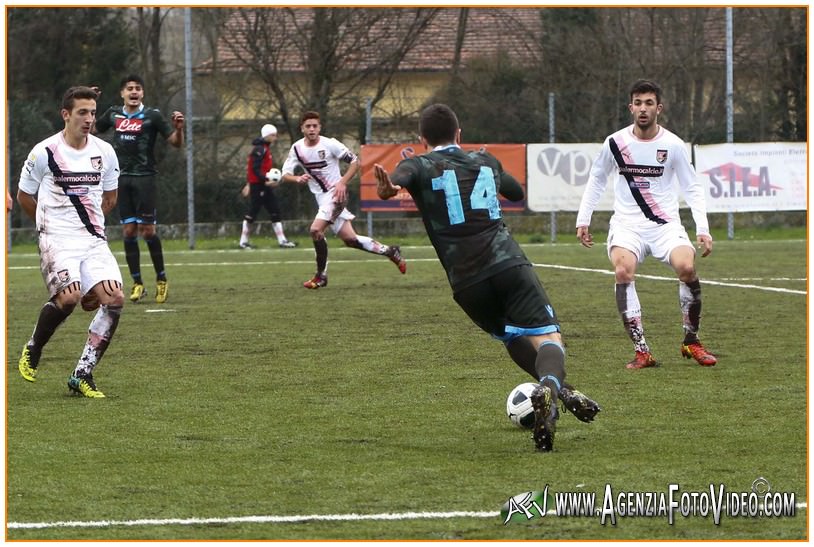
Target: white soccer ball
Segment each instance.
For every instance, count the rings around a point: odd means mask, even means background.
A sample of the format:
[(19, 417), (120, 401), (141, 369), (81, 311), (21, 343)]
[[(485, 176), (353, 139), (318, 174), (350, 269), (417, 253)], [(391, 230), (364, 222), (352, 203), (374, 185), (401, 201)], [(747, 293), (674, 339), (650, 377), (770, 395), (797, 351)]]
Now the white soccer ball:
[(531, 399), (531, 395), (538, 384), (529, 382), (518, 385), (509, 393), (506, 404), (506, 411), (508, 416), (512, 423), (519, 427), (530, 429), (534, 426), (534, 412)]
[(266, 177), (266, 184), (270, 186), (276, 186), (281, 181), (282, 175), (280, 169), (276, 168), (272, 168), (267, 172)]

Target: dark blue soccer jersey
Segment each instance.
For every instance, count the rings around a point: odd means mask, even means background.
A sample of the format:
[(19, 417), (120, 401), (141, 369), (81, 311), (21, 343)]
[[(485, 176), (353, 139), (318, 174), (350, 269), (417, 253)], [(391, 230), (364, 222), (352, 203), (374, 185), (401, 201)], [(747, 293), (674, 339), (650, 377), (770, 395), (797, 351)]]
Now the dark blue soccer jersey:
[(115, 106), (110, 108), (101, 116), (97, 118), (96, 128), (99, 133), (103, 133), (113, 126), (114, 132), (112, 144), (119, 160), (122, 175), (143, 176), (156, 174), (154, 148), (155, 142), (159, 133), (168, 138), (174, 129), (158, 109), (145, 107), (135, 114), (129, 115), (123, 111), (123, 106)]
[(455, 145), (401, 161), (391, 176), (392, 181), (409, 192), (422, 216), (427, 233), (446, 272), (453, 291), (462, 289), (515, 265), (530, 264), (524, 253), (511, 236), (503, 221), (498, 197), (500, 193), (514, 202), (523, 198), (523, 191), (516, 179), (504, 171), (498, 159), (487, 152), (465, 152)]

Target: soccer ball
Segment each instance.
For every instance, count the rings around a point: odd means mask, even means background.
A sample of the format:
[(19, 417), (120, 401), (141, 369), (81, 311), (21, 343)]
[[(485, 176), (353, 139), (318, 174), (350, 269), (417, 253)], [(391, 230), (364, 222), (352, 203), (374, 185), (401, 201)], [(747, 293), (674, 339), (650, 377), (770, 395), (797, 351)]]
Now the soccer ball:
[(512, 423), (519, 427), (530, 429), (534, 426), (534, 413), (531, 399), (531, 395), (538, 384), (529, 382), (518, 385), (509, 393), (506, 404), (506, 411), (508, 416)]
[(277, 168), (272, 168), (267, 172), (266, 177), (266, 185), (272, 186), (276, 186), (281, 181), (282, 175), (281, 171)]

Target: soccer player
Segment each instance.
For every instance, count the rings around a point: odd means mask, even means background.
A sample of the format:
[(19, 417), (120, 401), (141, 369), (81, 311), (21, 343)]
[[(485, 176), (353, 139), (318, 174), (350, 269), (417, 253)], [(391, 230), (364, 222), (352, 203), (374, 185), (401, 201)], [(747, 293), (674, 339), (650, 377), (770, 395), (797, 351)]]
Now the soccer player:
[(42, 275), (50, 297), (41, 310), (31, 337), (23, 349), (18, 368), (23, 378), (31, 382), (36, 381), (42, 350), (53, 334), (80, 302), (85, 311), (97, 311), (90, 324), (86, 344), (73, 372), (68, 379), (68, 388), (88, 398), (105, 397), (95, 384), (93, 372), (107, 349), (118, 324), (124, 301), (121, 275), (118, 264), (108, 246), (105, 233), (105, 216), (116, 204), (119, 166), (116, 154), (109, 144), (90, 134), (96, 111), (97, 92), (88, 87), (71, 87), (63, 96), (61, 112), (65, 129), (37, 144), (30, 153), (22, 169), (16, 198), (24, 212), (36, 222)]
[(129, 298), (133, 302), (139, 302), (146, 294), (142, 278), (138, 237), (144, 240), (148, 248), (156, 274), (156, 303), (164, 303), (168, 296), (168, 284), (161, 241), (156, 231), (156, 204), (157, 194), (154, 149), (159, 133), (173, 147), (180, 148), (184, 141), (184, 115), (177, 110), (171, 114), (171, 125), (159, 110), (143, 105), (144, 83), (139, 75), (129, 75), (121, 80), (120, 89), (123, 105), (110, 107), (96, 122), (95, 131), (101, 134), (114, 127), (113, 145), (118, 156), (121, 168), (119, 191), (119, 209), (123, 231), (123, 241), (126, 261), (134, 284)]
[(269, 214), (272, 221), (272, 226), (281, 248), (291, 248), (296, 247), (296, 243), (287, 240), (281, 220), (281, 213), (273, 187), (266, 185), (266, 173), (273, 167), (273, 160), (270, 147), (277, 139), (277, 128), (271, 124), (265, 124), (261, 129), (259, 138), (255, 138), (252, 142), (253, 147), (248, 156), (247, 165), (247, 182), (244, 188), (244, 195), (248, 194), (250, 201), (247, 213), (244, 217), (239, 245), (241, 249), (251, 249), (250, 238), (251, 227), (261, 207), (265, 207)]
[(705, 190), (697, 180), (683, 140), (657, 123), (663, 108), (660, 87), (652, 81), (639, 80), (631, 87), (629, 108), (634, 123), (608, 136), (593, 164), (576, 220), (576, 236), (583, 246), (592, 248), (593, 240), (589, 228), (592, 214), (611, 176), (614, 182), (614, 211), (609, 224), (607, 251), (615, 272), (615, 288), (616, 302), (624, 327), (634, 346), (635, 358), (625, 366), (629, 369), (640, 369), (658, 365), (645, 339), (641, 307), (635, 285), (637, 265), (650, 255), (672, 268), (679, 279), (679, 303), (683, 319), (684, 338), (681, 347), (682, 356), (693, 359), (703, 366), (714, 366), (718, 361), (702, 344), (698, 337), (702, 305), (700, 281), (695, 266), (695, 249), (679, 217), (678, 187), (689, 207), (696, 227), (696, 240), (704, 258), (711, 253), (713, 245), (706, 214)]
[[(282, 170), (283, 176), (282, 181), (308, 185), (316, 200), (318, 211), (310, 229), (316, 255), (316, 274), (302, 284), (305, 288), (316, 289), (327, 286), (328, 245), (324, 233), (328, 226), (349, 247), (388, 257), (398, 268), (403, 275), (406, 271), (406, 262), (401, 255), (399, 246), (388, 246), (368, 237), (357, 235), (351, 223), (355, 216), (346, 207), (348, 196), (347, 182), (352, 179), (359, 169), (359, 158), (337, 139), (320, 136), (321, 126), (319, 112), (307, 111), (300, 117), (300, 128), (304, 136), (292, 145)], [(340, 170), (339, 161), (350, 164), (343, 176)], [(298, 168), (305, 171), (299, 175), (293, 174)]]
[(374, 166), (378, 194), (381, 199), (390, 199), (402, 188), (410, 193), (421, 215), (430, 240), (447, 275), (455, 300), (478, 327), (503, 342), (511, 358), (524, 370), (540, 382), (531, 395), (535, 416), (533, 436), (537, 450), (552, 451), (558, 417), (557, 398), (582, 421), (590, 422), (601, 409), (597, 404), (565, 382), (565, 355), (559, 323), (551, 303), (531, 264), (504, 224), (497, 194), (513, 201), (523, 200), (523, 188), (515, 178), (505, 171), (499, 161), (488, 152), (463, 152), (459, 145), (461, 132), (456, 114), (447, 105), (435, 104), (422, 110), (419, 123), (420, 139), (431, 152), (401, 161), (391, 175), (379, 163)]

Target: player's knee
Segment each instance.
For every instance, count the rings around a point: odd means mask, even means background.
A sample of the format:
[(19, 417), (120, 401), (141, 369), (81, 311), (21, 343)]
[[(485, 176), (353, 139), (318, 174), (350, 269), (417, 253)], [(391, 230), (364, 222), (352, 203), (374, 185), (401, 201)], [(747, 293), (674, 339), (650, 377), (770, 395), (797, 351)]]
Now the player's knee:
[(324, 239), (324, 233), (322, 230), (312, 227), (310, 230), (310, 234), (313, 241), (318, 241), (322, 239)]
[(615, 268), (615, 277), (616, 283), (630, 283), (634, 281), (635, 275), (633, 271), (623, 265), (617, 265)]
[(81, 299), (81, 291), (78, 283), (73, 283), (61, 291), (54, 297), (53, 301), (56, 306), (61, 309), (64, 313), (68, 314), (72, 313)]

